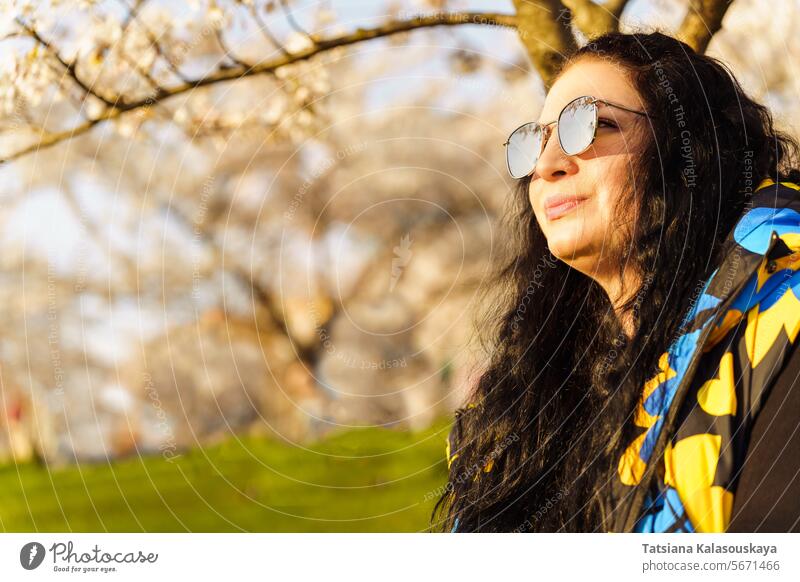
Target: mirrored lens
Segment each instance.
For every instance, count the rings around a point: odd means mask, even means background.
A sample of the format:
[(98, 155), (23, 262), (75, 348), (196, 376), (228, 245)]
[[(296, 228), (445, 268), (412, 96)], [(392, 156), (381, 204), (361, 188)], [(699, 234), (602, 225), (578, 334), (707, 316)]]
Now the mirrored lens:
[(560, 144), (564, 152), (568, 155), (576, 155), (587, 149), (592, 142), (595, 134), (597, 116), (595, 106), (590, 98), (581, 97), (568, 104), (560, 114), (557, 126)]
[(509, 138), (506, 150), (508, 170), (513, 178), (517, 179), (525, 177), (532, 172), (536, 165), (541, 149), (542, 131), (537, 122), (530, 122), (515, 130)]

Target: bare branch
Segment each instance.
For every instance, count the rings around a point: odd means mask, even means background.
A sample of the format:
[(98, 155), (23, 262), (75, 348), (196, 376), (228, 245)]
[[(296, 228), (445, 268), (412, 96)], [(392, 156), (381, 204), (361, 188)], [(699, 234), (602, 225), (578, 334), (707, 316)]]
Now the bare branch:
[(132, 6), (127, 4), (124, 0), (120, 0), (129, 9), (121, 27), (121, 36), (124, 36), (131, 24), (136, 20), (147, 1), (148, 0), (136, 0)]
[(229, 48), (225, 39), (222, 31), (216, 28), (215, 33), (216, 39), (225, 56), (229, 59), (236, 65), (244, 69), (248, 69), (252, 68), (252, 65), (237, 57), (233, 50)]
[(107, 109), (101, 116), (89, 120), (70, 129), (59, 132), (55, 132), (43, 133), (39, 141), (1, 160), (0, 163), (5, 163), (21, 157), (30, 153), (39, 151), (87, 132), (95, 126), (103, 122), (117, 117), (121, 112), (115, 109)]
[(26, 36), (26, 35), (20, 32), (16, 31), (15, 32), (11, 32), (1, 37), (0, 38), (0, 42), (11, 39)]
[(17, 17), (16, 21), (31, 37), (61, 64), (70, 78), (83, 90), (85, 94), (94, 97), (102, 102), (109, 107), (117, 108), (125, 103), (120, 95), (114, 98), (109, 98), (101, 94), (84, 82), (77, 73), (75, 62), (67, 62), (51, 44), (51, 43), (44, 39), (34, 27), (30, 26), (21, 19)]
[(316, 44), (316, 40), (302, 27), (299, 24), (296, 20), (291, 10), (288, 6), (287, 0), (280, 0), (281, 7), (289, 24), (295, 31), (304, 36), (313, 44)]
[[(124, 20), (121, 27), (121, 39), (124, 39), (131, 24), (136, 20), (147, 2), (147, 0), (136, 0), (133, 5), (129, 7), (129, 11)], [(149, 71), (146, 70), (137, 63), (125, 52), (121, 50), (121, 55), (128, 65), (147, 81), (151, 88), (158, 88), (159, 84), (152, 76)]]
[(159, 91), (164, 89), (152, 75), (127, 54), (123, 52), (121, 55), (125, 62), (143, 78), (144, 78), (153, 90)]
[(179, 79), (184, 82), (188, 82), (188, 78), (183, 74), (174, 62), (165, 52), (159, 41), (155, 35), (143, 21), (138, 17), (143, 7), (147, 0), (138, 0), (134, 6), (129, 6), (130, 12), (124, 26), (126, 28), (135, 23), (145, 34), (157, 56), (162, 59), (173, 74)]
[(282, 53), (285, 55), (289, 55), (289, 53), (283, 45), (272, 33), (264, 20), (259, 13), (255, 5), (251, 4), (249, 10), (263, 36)]
[(566, 56), (576, 49), (577, 45), (571, 29), (572, 15), (571, 10), (562, 4), (561, 0), (513, 0), (517, 11), (517, 27), (520, 38), (527, 51), (530, 58), (540, 74), (546, 87), (551, 84), (560, 65)]
[(691, 0), (689, 4), (689, 10), (678, 30), (677, 37), (691, 46), (699, 53), (704, 53), (713, 35), (721, 28), (723, 19), (733, 0)]
[(439, 14), (398, 21), (392, 21), (371, 29), (359, 29), (350, 33), (326, 39), (318, 39), (315, 45), (291, 54), (285, 54), (273, 59), (260, 63), (249, 68), (237, 67), (218, 71), (211, 75), (190, 81), (168, 88), (159, 88), (144, 99), (117, 104), (114, 108), (109, 108), (98, 117), (64, 131), (46, 134), (41, 141), (0, 160), (0, 165), (35, 151), (46, 148), (85, 133), (100, 123), (114, 119), (124, 112), (149, 107), (173, 97), (187, 93), (195, 89), (253, 76), (272, 73), (281, 67), (308, 60), (315, 56), (339, 47), (345, 47), (365, 41), (389, 36), (417, 29), (441, 26), (451, 26), (472, 24), (515, 27), (517, 18), (513, 15), (506, 14), (466, 12), (458, 13)]

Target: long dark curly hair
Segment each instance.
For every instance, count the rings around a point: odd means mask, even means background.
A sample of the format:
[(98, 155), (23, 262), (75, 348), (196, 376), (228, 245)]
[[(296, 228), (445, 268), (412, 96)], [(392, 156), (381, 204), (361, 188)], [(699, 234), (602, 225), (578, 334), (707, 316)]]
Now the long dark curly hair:
[(636, 204), (639, 219), (629, 236), (625, 261), (620, 261), (620, 278), (626, 265), (634, 268), (641, 282), (621, 309), (635, 323), (632, 337), (626, 335), (605, 291), (593, 280), (552, 256), (527, 198), (530, 178), (520, 181), (507, 215), (508, 250), (489, 286), (493, 304), (481, 326), (489, 359), (470, 393), (467, 405), (458, 411), (448, 482), (432, 516), (433, 530), (451, 531), (457, 518), (457, 531), (605, 531), (609, 519), (602, 500), (621, 454), (634, 435), (632, 416), (644, 383), (657, 373), (659, 357), (679, 333), (685, 316), (703, 283), (719, 264), (722, 245), (762, 179), (798, 181), (798, 142), (774, 128), (769, 110), (749, 98), (726, 65), (663, 33), (608, 33), (590, 41), (567, 59), (561, 71), (584, 58), (603, 59), (623, 66), (651, 116), (644, 145), (636, 154), (623, 204)]

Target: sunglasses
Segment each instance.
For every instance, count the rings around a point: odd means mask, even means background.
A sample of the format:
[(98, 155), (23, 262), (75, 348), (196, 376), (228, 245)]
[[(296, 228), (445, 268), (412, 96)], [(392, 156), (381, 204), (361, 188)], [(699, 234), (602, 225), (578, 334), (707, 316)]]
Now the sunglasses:
[(557, 123), (558, 138), (561, 149), (567, 155), (578, 155), (587, 150), (595, 140), (598, 126), (598, 103), (648, 117), (648, 113), (631, 109), (624, 106), (589, 96), (583, 96), (575, 99), (566, 105), (560, 113), (557, 120), (546, 124), (535, 122), (528, 122), (514, 130), (505, 143), (507, 167), (511, 176), (516, 179), (524, 178), (534, 173), (537, 163), (552, 130), (552, 124)]

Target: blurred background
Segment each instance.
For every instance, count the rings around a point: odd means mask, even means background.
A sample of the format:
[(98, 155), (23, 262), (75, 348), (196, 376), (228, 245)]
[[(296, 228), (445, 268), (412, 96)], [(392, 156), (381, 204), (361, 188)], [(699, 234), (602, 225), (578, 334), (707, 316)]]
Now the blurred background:
[(771, 107), (780, 127), (798, 136), (800, 107), (798, 75), (800, 0), (712, 2), (680, 0), (580, 1), (442, 0), (392, 1), (136, 0), (6, 1), (0, 3), (0, 468), (0, 529), (7, 531), (423, 531), (446, 478), (445, 441), (451, 418), (485, 357), (473, 336), (482, 288), (505, 240), (498, 221), (512, 193), (501, 146), (510, 130), (537, 117), (551, 74), (546, 50), (557, 55), (601, 29), (660, 30), (682, 36), (728, 63), (750, 94)]

